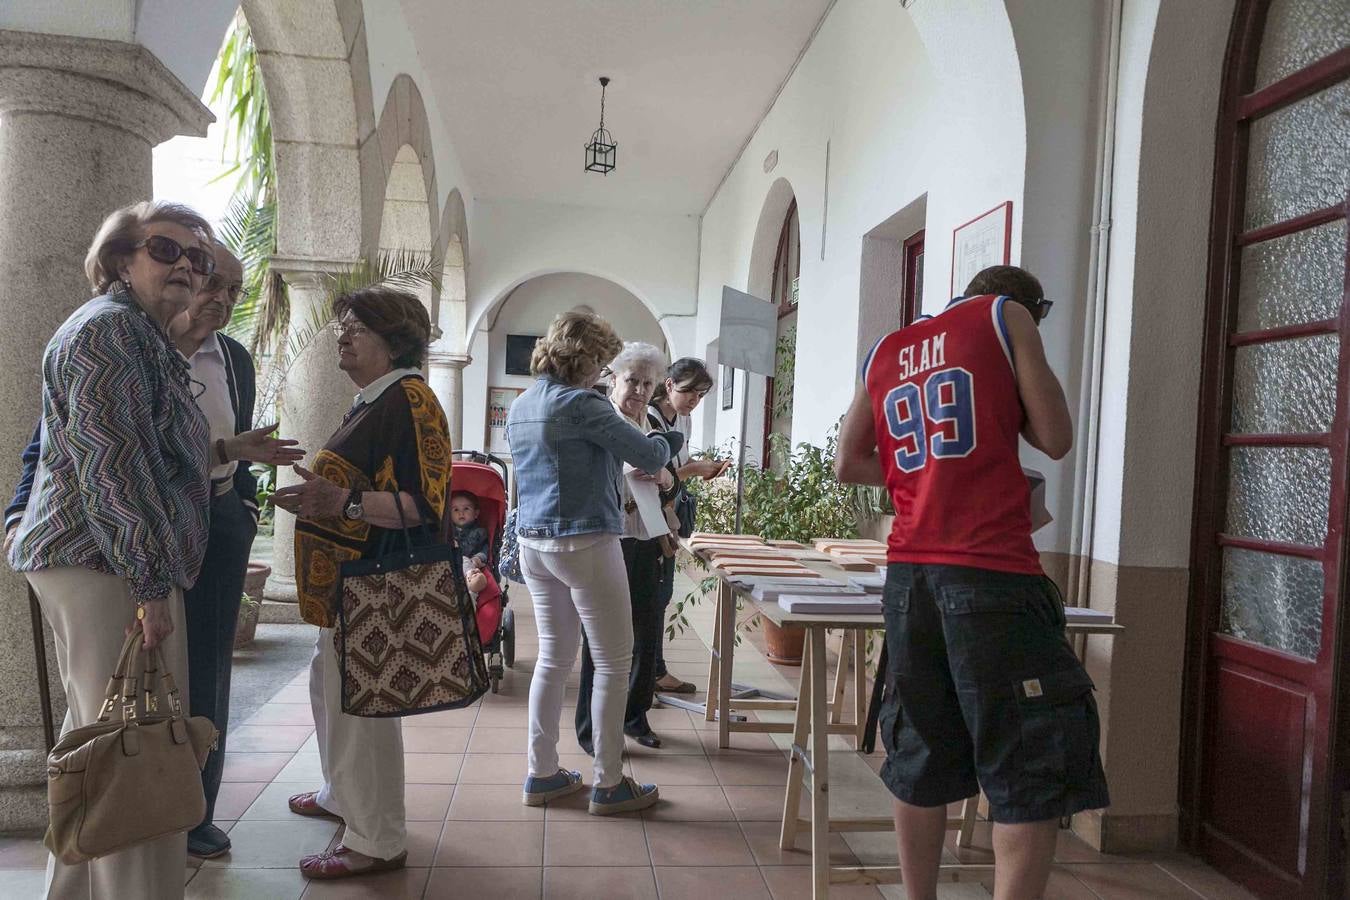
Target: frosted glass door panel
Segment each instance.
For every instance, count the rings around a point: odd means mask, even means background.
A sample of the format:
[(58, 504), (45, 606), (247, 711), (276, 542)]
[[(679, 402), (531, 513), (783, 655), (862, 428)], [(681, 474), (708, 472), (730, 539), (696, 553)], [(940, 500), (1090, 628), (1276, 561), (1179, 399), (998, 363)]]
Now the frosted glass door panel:
[(1343, 219), (1314, 228), (1242, 248), (1238, 298), (1237, 331), (1247, 332), (1336, 318), (1341, 306), (1344, 288), (1347, 222)]
[(1309, 659), (1316, 659), (1321, 640), (1324, 582), (1322, 565), (1317, 561), (1234, 548), (1225, 548), (1223, 560), (1223, 592), (1219, 632)]

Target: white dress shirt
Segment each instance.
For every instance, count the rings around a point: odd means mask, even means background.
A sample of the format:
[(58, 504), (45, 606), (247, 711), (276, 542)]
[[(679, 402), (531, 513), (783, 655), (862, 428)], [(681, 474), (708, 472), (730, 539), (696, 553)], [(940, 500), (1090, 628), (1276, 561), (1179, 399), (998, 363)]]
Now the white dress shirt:
[[(215, 445), (218, 438), (232, 438), (236, 433), (236, 418), (228, 382), (224, 349), (217, 335), (211, 334), (201, 345), (189, 360), (190, 374), (194, 382), (193, 389), (197, 404), (207, 420), (210, 430), (210, 458), (213, 463), (217, 460)], [(239, 463), (233, 460), (223, 465), (214, 465), (210, 472), (213, 482), (232, 477)]]

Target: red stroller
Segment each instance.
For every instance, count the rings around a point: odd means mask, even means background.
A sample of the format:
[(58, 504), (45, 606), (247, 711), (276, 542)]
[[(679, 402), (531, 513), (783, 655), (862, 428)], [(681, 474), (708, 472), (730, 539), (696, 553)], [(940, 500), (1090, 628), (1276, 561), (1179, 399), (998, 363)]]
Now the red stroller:
[[(451, 491), (468, 491), (477, 497), (479, 509), (479, 523), (488, 533), (489, 561), (488, 571), (493, 574), (497, 571), (508, 506), (508, 470), (504, 461), (490, 454), (467, 450), (453, 451)], [(477, 614), (479, 633), (487, 660), (492, 692), (497, 693), (505, 667), (514, 667), (515, 636), (514, 631), (514, 613), (508, 606), (507, 583), (503, 579), (499, 586), (494, 575), (489, 575), (489, 587), (480, 593)]]

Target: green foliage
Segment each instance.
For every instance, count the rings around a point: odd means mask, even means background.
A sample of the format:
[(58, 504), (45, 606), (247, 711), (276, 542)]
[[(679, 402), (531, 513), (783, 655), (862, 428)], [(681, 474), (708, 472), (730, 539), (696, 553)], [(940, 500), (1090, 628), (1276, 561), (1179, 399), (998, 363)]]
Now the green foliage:
[(227, 100), (227, 134), (223, 149), (227, 157), (232, 143), (235, 161), (214, 180), (220, 180), (238, 172), (235, 194), (253, 208), (267, 205), (275, 196), (275, 169), (270, 108), (259, 67), (257, 50), (244, 16), (238, 12), (218, 57), (217, 77), (210, 102), (215, 103), (223, 98)]
[(772, 415), (774, 419), (788, 418), (792, 417), (795, 380), (796, 347), (797, 329), (795, 322), (776, 340), (775, 369), (773, 384)]
[[(745, 467), (742, 533), (759, 535), (769, 540), (789, 540), (807, 543), (818, 537), (851, 538), (857, 536), (859, 519), (873, 517), (877, 504), (873, 492), (860, 492), (836, 479), (833, 471), (838, 429), (832, 429), (823, 447), (801, 442), (793, 451), (788, 448), (786, 438), (780, 435), (769, 436), (777, 457), (782, 460), (781, 468), (764, 469), (750, 464)], [(736, 468), (732, 466), (725, 477), (710, 482), (692, 481), (686, 487), (698, 501), (698, 528), (702, 531), (729, 533), (734, 532)]]
[(255, 477), (257, 484), (255, 499), (259, 513), (259, 524), (260, 528), (272, 523), (274, 516), (274, 510), (268, 502), (276, 489), (277, 469), (276, 464), (253, 463), (250, 467), (251, 474)]

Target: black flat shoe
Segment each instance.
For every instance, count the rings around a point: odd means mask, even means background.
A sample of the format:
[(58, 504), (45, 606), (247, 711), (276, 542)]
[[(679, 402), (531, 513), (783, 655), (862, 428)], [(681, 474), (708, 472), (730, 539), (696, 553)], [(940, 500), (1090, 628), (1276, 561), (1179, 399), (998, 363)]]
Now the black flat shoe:
[(661, 739), (654, 733), (649, 732), (641, 735), (630, 735), (637, 743), (645, 747), (656, 749), (662, 746)]
[(198, 826), (188, 832), (187, 847), (189, 854), (200, 859), (209, 859), (218, 857), (229, 851), (231, 847), (231, 841), (224, 831), (212, 824), (207, 823)]

